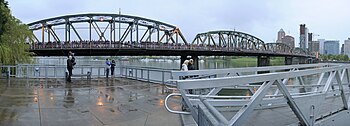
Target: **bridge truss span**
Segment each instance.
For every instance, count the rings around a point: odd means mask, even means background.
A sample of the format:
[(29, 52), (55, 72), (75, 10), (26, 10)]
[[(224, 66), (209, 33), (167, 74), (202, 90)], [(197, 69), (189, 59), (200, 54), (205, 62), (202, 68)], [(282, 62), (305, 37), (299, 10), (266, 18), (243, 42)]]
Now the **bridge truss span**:
[(68, 51), (75, 51), (77, 55), (84, 56), (113, 56), (117, 55), (132, 56), (158, 55), (165, 56), (253, 56), (266, 56), (299, 57), (305, 57), (310, 58), (314, 57), (301, 50), (296, 50), (281, 43), (266, 43), (257, 37), (244, 32), (224, 30), (220, 31), (213, 31), (197, 34), (192, 42), (187, 42), (184, 36), (178, 27), (170, 24), (142, 17), (128, 15), (116, 14), (88, 13), (90, 14), (82, 14), (68, 15), (45, 19), (28, 24), (29, 29), (33, 31), (33, 37), (31, 38), (30, 51), (39, 56), (59, 56), (66, 55)]
[(262, 40), (257, 37), (254, 36), (243, 32), (226, 30), (220, 30), (216, 31), (211, 31), (197, 34), (192, 42), (193, 45), (211, 47), (234, 51), (248, 52), (252, 53), (271, 54), (292, 55), (309, 55), (305, 51), (301, 49), (297, 49), (290, 47), (287, 45), (283, 43), (266, 43)]
[(213, 46), (224, 47), (230, 49), (247, 50), (245, 49), (254, 50), (264, 50), (267, 48), (264, 46), (264, 42), (260, 39), (256, 37), (246, 33), (235, 31), (230, 31), (224, 30), (226, 31), (211, 31), (197, 34), (192, 42), (192, 44), (201, 45)]
[[(36, 35), (35, 33), (32, 41), (44, 43), (45, 42), (57, 42), (61, 43), (66, 42), (70, 43), (71, 42), (76, 41), (83, 42), (81, 41), (92, 42), (96, 41), (101, 42), (120, 43), (133, 42), (137, 43), (146, 42), (169, 43), (183, 43), (188, 44), (178, 27), (162, 22), (154, 20), (141, 17), (135, 16), (116, 14), (108, 14), (92, 13), (90, 14), (83, 14), (69, 15), (51, 18), (38, 21), (28, 24), (30, 30), (34, 31), (40, 31)], [(59, 34), (56, 32), (60, 29), (64, 31)]]

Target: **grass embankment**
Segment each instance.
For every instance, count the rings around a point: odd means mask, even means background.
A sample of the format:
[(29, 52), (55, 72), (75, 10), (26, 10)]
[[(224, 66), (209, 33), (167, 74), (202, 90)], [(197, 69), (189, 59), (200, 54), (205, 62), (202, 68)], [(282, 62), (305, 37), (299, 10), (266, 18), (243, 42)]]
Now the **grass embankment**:
[[(246, 67), (253, 66), (257, 66), (257, 58), (255, 57), (240, 57), (239, 58), (235, 58), (229, 59), (232, 61), (230, 62), (236, 65), (234, 66), (241, 67)], [(280, 65), (284, 65), (284, 58), (282, 57), (274, 57), (270, 58), (270, 65), (273, 66)]]

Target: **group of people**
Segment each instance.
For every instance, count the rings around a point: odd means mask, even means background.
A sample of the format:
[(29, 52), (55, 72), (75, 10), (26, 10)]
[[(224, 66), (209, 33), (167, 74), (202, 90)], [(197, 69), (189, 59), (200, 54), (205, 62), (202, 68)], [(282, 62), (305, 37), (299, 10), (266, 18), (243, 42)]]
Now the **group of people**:
[[(74, 53), (73, 54), (70, 50), (68, 54), (67, 65), (67, 69), (68, 71), (67, 80), (65, 81), (70, 82), (71, 82), (72, 70), (74, 69), (74, 65), (76, 64), (75, 60)], [(109, 71), (111, 71), (111, 74), (113, 77), (114, 73), (114, 72), (116, 64), (115, 60), (111, 60), (107, 58), (105, 63), (106, 65), (106, 78), (110, 77), (109, 76)]]
[(182, 63), (181, 71), (195, 70), (194, 64), (193, 63), (193, 59), (188, 59), (190, 60), (185, 60), (183, 64)]
[(115, 75), (114, 74), (114, 72), (116, 64), (115, 60), (109, 61), (111, 60), (107, 58), (105, 63), (106, 65), (106, 78), (110, 77), (109, 76), (109, 71), (111, 71), (111, 76)]

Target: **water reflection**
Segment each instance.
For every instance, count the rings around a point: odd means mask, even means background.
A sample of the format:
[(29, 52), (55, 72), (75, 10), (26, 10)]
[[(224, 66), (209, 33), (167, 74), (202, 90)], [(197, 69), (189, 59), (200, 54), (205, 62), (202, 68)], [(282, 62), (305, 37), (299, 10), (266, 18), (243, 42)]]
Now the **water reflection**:
[(66, 85), (65, 89), (66, 87), (64, 101), (63, 106), (66, 108), (70, 108), (74, 106), (75, 100), (74, 95), (73, 97), (73, 92), (71, 86), (71, 84), (66, 84)]

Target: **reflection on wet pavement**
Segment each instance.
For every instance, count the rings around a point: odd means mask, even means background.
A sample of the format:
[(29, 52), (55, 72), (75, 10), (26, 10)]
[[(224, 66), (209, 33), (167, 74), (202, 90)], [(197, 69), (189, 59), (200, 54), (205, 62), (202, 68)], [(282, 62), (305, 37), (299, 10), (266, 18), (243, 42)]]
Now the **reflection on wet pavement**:
[[(164, 98), (166, 94), (165, 88), (161, 85), (118, 78), (110, 79), (101, 78), (89, 81), (82, 79), (76, 79), (71, 83), (65, 83), (63, 79), (23, 79), (13, 78), (9, 80), (0, 79), (0, 125), (29, 126), (53, 126), (70, 125), (83, 126), (87, 125), (91, 126), (106, 125), (126, 125), (139, 126), (137, 125), (158, 126), (177, 126), (181, 125), (178, 115), (167, 112), (164, 108)], [(179, 108), (179, 98), (174, 100), (170, 105), (175, 109)]]

